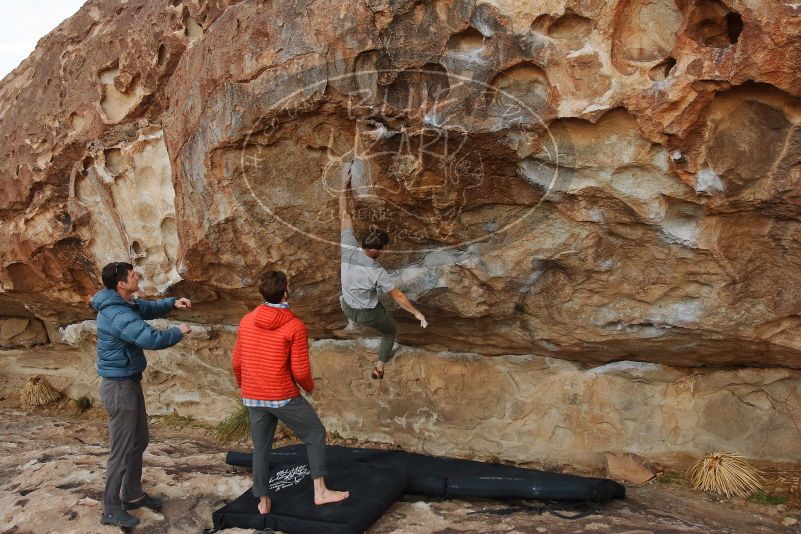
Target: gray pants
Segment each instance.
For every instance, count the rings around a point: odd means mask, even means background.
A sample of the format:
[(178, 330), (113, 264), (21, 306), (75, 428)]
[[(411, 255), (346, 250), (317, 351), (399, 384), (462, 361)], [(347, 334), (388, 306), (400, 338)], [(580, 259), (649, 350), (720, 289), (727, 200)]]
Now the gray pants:
[(397, 332), (397, 327), (391, 313), (386, 310), (383, 305), (379, 302), (375, 308), (369, 309), (357, 309), (351, 308), (341, 297), (340, 301), (341, 307), (346, 316), (352, 321), (357, 324), (371, 327), (377, 330), (382, 334), (378, 354), (379, 360), (386, 363), (391, 359), (395, 340)]
[(104, 513), (109, 514), (122, 509), (122, 501), (136, 500), (144, 495), (141, 484), (142, 458), (149, 441), (148, 422), (143, 392), (140, 382), (132, 379), (112, 380), (103, 378), (100, 388), (100, 398), (109, 416), (110, 453), (106, 473), (106, 481), (103, 498)]
[(269, 485), (269, 457), (277, 424), (279, 420), (292, 430), (306, 445), (311, 477), (314, 479), (323, 477), (326, 473), (325, 444), (325, 429), (310, 404), (301, 396), (297, 396), (282, 408), (248, 407), (253, 445), (253, 495), (257, 497), (266, 496)]

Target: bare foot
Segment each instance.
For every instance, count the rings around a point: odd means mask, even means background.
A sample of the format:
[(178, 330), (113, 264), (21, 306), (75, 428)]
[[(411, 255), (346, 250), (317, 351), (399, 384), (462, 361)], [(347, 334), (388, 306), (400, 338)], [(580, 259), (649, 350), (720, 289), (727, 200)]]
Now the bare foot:
[(324, 491), (315, 494), (314, 501), (315, 505), (320, 505), (325, 504), (343, 501), (343, 500), (347, 499), (350, 495), (348, 491), (337, 491), (326, 489)]
[(267, 497), (261, 497), (258, 506), (259, 513), (263, 515), (269, 514), (272, 505), (271, 500)]

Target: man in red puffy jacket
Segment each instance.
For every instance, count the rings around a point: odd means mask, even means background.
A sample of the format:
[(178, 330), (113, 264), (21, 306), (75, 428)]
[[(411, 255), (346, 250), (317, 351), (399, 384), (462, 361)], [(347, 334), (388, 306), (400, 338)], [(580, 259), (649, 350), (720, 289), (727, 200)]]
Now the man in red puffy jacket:
[(323, 481), (326, 473), (325, 452), (325, 429), (310, 404), (300, 394), (299, 385), (310, 395), (314, 387), (308, 355), (307, 327), (288, 308), (288, 286), (286, 274), (279, 271), (268, 271), (259, 278), (259, 290), (266, 302), (244, 316), (240, 322), (233, 357), (233, 369), (243, 402), (248, 410), (254, 449), (253, 460), (253, 495), (260, 498), (259, 511), (263, 514), (269, 513), (271, 505), (267, 492), (269, 481), (269, 456), (278, 420), (282, 420), (307, 446), (310, 474), (313, 480), (315, 505), (341, 501), (349, 497), (349, 492), (329, 490)]

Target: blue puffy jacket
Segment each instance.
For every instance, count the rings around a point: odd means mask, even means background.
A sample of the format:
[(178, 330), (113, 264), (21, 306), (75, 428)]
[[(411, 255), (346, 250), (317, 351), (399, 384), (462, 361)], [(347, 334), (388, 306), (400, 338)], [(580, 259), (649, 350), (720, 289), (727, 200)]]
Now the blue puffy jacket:
[(177, 327), (161, 330), (154, 329), (145, 320), (159, 318), (165, 315), (174, 308), (175, 298), (168, 298), (155, 301), (139, 300), (125, 301), (116, 290), (102, 289), (92, 299), (92, 307), (98, 312), (97, 321), (98, 349), (98, 372), (101, 377), (112, 378), (132, 377), (141, 375), (147, 364), (143, 349), (152, 350), (164, 349), (174, 345), (182, 339), (183, 335)]

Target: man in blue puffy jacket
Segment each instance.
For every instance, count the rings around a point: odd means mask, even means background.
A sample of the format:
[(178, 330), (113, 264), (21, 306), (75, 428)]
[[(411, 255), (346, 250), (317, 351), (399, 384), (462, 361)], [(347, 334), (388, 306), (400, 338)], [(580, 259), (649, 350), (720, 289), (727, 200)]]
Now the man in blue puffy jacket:
[(98, 372), (101, 377), (100, 398), (109, 416), (109, 433), (111, 449), (107, 467), (101, 523), (130, 528), (139, 523), (139, 519), (129, 514), (126, 510), (145, 507), (155, 510), (162, 509), (162, 500), (145, 494), (141, 486), (142, 458), (149, 441), (148, 422), (141, 381), (147, 363), (143, 350), (158, 350), (173, 346), (192, 330), (184, 324), (164, 330), (155, 329), (144, 321), (162, 317), (174, 308), (185, 309), (192, 307), (188, 298), (167, 298), (154, 301), (140, 300), (132, 297), (138, 290), (139, 276), (130, 263), (114, 262), (103, 267), (101, 278), (105, 287), (92, 298), (92, 306), (97, 312), (98, 358)]

